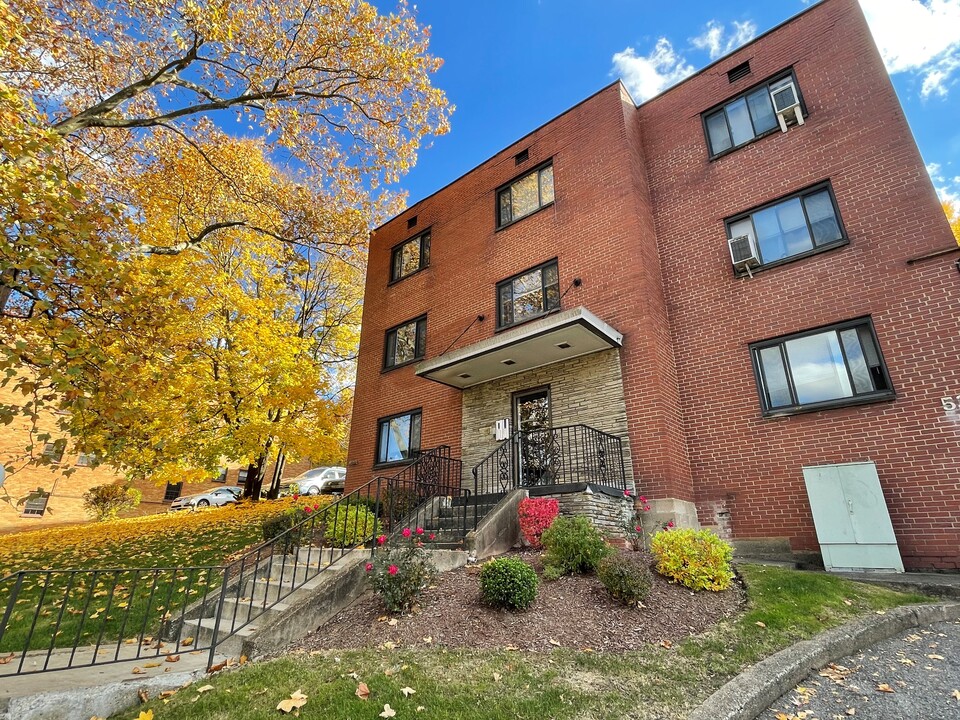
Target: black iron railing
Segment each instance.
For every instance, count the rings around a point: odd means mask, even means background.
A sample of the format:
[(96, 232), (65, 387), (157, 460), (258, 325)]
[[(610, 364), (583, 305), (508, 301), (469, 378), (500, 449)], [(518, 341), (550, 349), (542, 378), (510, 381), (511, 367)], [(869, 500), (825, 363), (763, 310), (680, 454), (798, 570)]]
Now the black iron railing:
[[(0, 675), (38, 673), (75, 667), (164, 658), (184, 651), (208, 653), (208, 666), (213, 666), (216, 648), (353, 552), (375, 547), (378, 535), (391, 534), (408, 526), (440, 531), (437, 519), (449, 524), (450, 499), (468, 497), (469, 491), (460, 489), (460, 461), (452, 459), (448, 447), (421, 453), (417, 460), (392, 477), (379, 477), (317, 510), (310, 503), (294, 509), (289, 527), (226, 565), (200, 567), (23, 571), (0, 578), (0, 655), (11, 658), (0, 666)], [(466, 518), (456, 517), (456, 532), (466, 527)]]
[(516, 432), (473, 468), (475, 496), (506, 492), (518, 487), (578, 483), (591, 483), (619, 490), (628, 489), (621, 438), (584, 425), (572, 425), (525, 432)]

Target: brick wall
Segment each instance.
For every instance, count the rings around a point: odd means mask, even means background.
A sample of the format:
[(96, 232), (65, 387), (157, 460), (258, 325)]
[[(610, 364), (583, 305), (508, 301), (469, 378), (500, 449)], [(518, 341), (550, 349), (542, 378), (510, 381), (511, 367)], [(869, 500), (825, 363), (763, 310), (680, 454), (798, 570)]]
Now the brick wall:
[[(960, 282), (953, 255), (908, 265), (906, 261), (952, 245), (953, 240), (891, 84), (855, 0), (829, 0), (639, 108), (676, 357), (685, 428), (702, 521), (713, 524), (719, 500), (726, 508), (734, 537), (788, 537), (796, 551), (818, 548), (801, 472), (801, 466), (874, 460), (906, 565), (955, 567), (960, 558), (960, 532), (956, 521), (960, 498), (960, 426), (945, 416), (938, 398), (960, 389), (957, 340), (960, 336)], [(762, 418), (748, 348), (748, 343), (867, 315), (871, 316), (897, 395), (894, 401), (777, 418)], [(850, 243), (846, 246), (737, 280), (732, 274), (723, 219), (823, 180), (830, 180)], [(792, 65), (809, 113), (805, 124), (764, 138), (709, 162), (699, 113)], [(731, 85), (725, 72), (749, 59), (752, 74)]]

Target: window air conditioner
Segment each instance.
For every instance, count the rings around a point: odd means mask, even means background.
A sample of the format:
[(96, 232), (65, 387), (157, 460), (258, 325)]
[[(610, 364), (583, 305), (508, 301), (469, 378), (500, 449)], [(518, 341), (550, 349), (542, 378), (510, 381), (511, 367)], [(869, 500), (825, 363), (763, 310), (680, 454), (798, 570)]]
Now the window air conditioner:
[(770, 91), (772, 101), (782, 132), (787, 132), (787, 116), (795, 118), (797, 124), (805, 124), (800, 105), (799, 97), (795, 85), (792, 81), (786, 81), (772, 87)]
[(751, 267), (758, 267), (760, 264), (759, 256), (755, 242), (751, 236), (747, 235), (744, 235), (729, 239), (729, 246), (732, 262), (735, 270), (739, 271), (745, 269), (752, 278)]

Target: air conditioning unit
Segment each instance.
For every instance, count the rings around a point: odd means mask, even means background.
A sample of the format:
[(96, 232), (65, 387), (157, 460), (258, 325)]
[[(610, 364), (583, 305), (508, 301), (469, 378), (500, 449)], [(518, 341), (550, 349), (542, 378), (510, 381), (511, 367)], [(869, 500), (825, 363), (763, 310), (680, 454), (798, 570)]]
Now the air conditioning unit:
[(748, 274), (752, 277), (751, 267), (757, 267), (761, 264), (755, 242), (751, 236), (747, 235), (744, 235), (729, 239), (729, 247), (732, 261), (735, 271), (746, 270)]
[(805, 124), (796, 87), (792, 79), (773, 86), (770, 90), (771, 98), (782, 133), (787, 131), (787, 117), (793, 118), (800, 125)]

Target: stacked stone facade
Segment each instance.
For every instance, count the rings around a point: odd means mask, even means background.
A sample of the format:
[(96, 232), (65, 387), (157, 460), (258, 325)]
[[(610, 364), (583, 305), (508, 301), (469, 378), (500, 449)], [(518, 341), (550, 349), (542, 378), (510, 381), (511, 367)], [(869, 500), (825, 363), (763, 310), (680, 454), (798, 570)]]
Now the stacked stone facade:
[[(873, 461), (906, 567), (956, 568), (960, 563), (960, 416), (940, 399), (960, 396), (960, 283), (957, 248), (857, 1), (824, 0), (639, 107), (616, 82), (542, 126), (372, 233), (348, 464), (348, 489), (389, 471), (376, 465), (377, 419), (414, 410), (421, 412), (423, 449), (446, 443), (468, 466), (492, 448), (492, 421), (508, 414), (514, 390), (549, 384), (554, 397), (553, 420), (616, 429), (629, 446), (629, 464), (638, 492), (650, 497), (658, 518), (715, 526), (735, 541), (783, 538), (794, 551), (816, 551), (819, 544), (801, 470), (805, 466)], [(417, 376), (417, 364), (384, 370), (384, 333), (404, 321), (426, 315), (426, 363), (448, 351), (496, 338), (496, 283), (555, 258), (564, 311), (581, 305), (624, 336), (620, 348), (506, 377), (463, 391)], [(859, 319), (870, 321), (893, 391), (864, 402), (773, 414), (763, 412), (751, 344)], [(828, 182), (844, 232), (844, 243), (742, 276), (731, 265), (726, 220)], [(705, 113), (786, 72), (792, 72), (803, 100), (804, 124), (773, 132), (712, 158), (704, 130)], [(494, 215), (497, 188), (543, 163), (552, 162), (555, 200), (539, 211), (498, 230)], [(391, 248), (429, 228), (431, 236), (430, 266), (397, 282), (390, 282)], [(582, 397), (561, 409), (561, 398)], [(747, 74), (727, 74), (748, 64)]]

